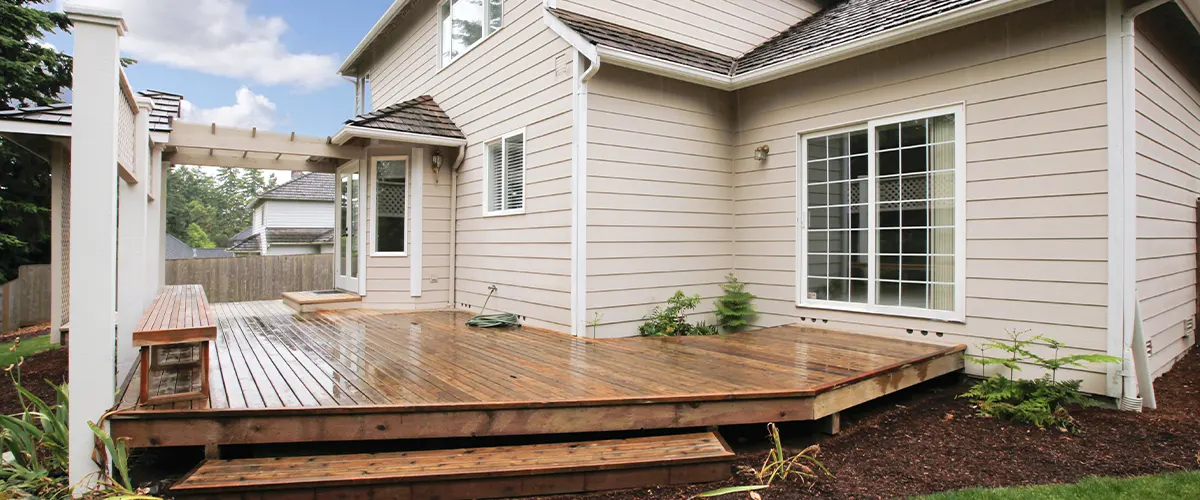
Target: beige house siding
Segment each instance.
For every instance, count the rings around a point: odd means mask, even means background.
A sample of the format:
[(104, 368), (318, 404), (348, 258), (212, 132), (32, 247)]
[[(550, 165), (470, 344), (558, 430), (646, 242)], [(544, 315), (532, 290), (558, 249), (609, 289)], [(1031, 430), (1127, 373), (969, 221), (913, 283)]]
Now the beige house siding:
[(589, 322), (599, 315), (601, 326), (588, 329), (588, 336), (613, 337), (637, 335), (637, 326), (653, 306), (664, 303), (676, 290), (703, 296), (701, 311), (711, 310), (712, 299), (720, 292), (718, 285), (733, 266), (732, 143), (733, 95), (726, 92), (614, 66), (604, 66), (589, 83), (588, 142), (588, 256), (587, 305)]
[(1151, 369), (1156, 377), (1167, 370), (1195, 343), (1194, 336), (1185, 335), (1185, 321), (1196, 315), (1196, 254), (1197, 248), (1196, 205), (1200, 190), (1200, 91), (1155, 43), (1155, 39), (1140, 31), (1135, 38), (1137, 184), (1137, 283), (1146, 336), (1152, 344)]
[[(740, 131), (735, 153), (735, 269), (758, 299), (761, 327), (807, 320), (830, 328), (967, 343), (975, 355), (981, 342), (1004, 337), (1005, 329), (1030, 329), (1066, 342), (1071, 352), (1106, 352), (1107, 179), (1104, 2), (1062, 0), (738, 92)], [(956, 103), (965, 103), (967, 175), (966, 323), (955, 323), (796, 307), (796, 134)], [(1087, 391), (1106, 392), (1103, 366), (1070, 375), (1084, 378)], [(765, 164), (752, 160), (753, 149), (768, 144), (772, 152)]]
[[(509, 0), (504, 3), (504, 27), (443, 69), (437, 57), (436, 2), (426, 0), (418, 3), (374, 49), (359, 74), (371, 74), (374, 108), (380, 108), (424, 94), (431, 95), (468, 137), (467, 155), (458, 176), (457, 209), (457, 304), (477, 310), (488, 296), (488, 287), (495, 284), (499, 289), (488, 304), (489, 311), (503, 310), (522, 316), (526, 324), (562, 331), (570, 330), (571, 132), (572, 120), (570, 47), (543, 24), (541, 0)], [(484, 218), (482, 204), (483, 142), (518, 129), (526, 130), (526, 214)], [(426, 299), (449, 273), (449, 173), (443, 169), (440, 182), (431, 186), (433, 174), (426, 170), (424, 284)], [(368, 304), (402, 303), (408, 299), (408, 263), (406, 258), (371, 259), (368, 264)], [(448, 289), (442, 303), (448, 306)], [(436, 274), (439, 284), (429, 283)]]
[(594, 17), (730, 56), (737, 56), (743, 54), (819, 10), (820, 6), (817, 1), (803, 0), (558, 0), (558, 8)]

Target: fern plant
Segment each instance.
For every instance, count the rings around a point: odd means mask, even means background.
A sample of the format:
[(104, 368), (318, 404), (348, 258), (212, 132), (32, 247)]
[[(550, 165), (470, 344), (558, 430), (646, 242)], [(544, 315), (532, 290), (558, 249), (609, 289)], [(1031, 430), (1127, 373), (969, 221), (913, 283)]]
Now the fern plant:
[(726, 283), (720, 285), (725, 295), (715, 301), (715, 313), (721, 329), (726, 333), (733, 333), (743, 330), (757, 315), (752, 302), (756, 297), (752, 294), (745, 291), (745, 283), (740, 282), (734, 274), (730, 273), (726, 277)]
[[(990, 350), (999, 350), (1005, 353), (1003, 357), (967, 356), (968, 360), (984, 367), (997, 366), (1008, 368), (1008, 376), (998, 374), (977, 383), (958, 397), (970, 399), (979, 408), (979, 414), (1037, 426), (1041, 428), (1054, 427), (1078, 432), (1078, 426), (1067, 410), (1068, 406), (1092, 407), (1100, 403), (1082, 393), (1079, 380), (1061, 381), (1057, 380), (1057, 370), (1066, 367), (1083, 367), (1089, 364), (1120, 363), (1122, 358), (1098, 354), (1059, 355), (1064, 345), (1056, 340), (1041, 335), (1027, 336), (1029, 331), (1005, 331), (1009, 338), (1007, 342), (995, 341), (980, 345), (981, 351), (985, 354)], [(1036, 379), (1016, 380), (1016, 373), (1023, 364), (1036, 366), (1049, 371), (1046, 375)], [(1050, 347), (1054, 353), (1053, 357), (1044, 357), (1034, 352), (1033, 348), (1039, 345)]]

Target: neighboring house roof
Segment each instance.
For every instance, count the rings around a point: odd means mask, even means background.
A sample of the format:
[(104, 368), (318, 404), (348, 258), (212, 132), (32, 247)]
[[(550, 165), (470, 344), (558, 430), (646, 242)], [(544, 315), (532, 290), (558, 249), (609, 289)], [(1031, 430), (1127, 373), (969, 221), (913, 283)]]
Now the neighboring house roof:
[[(331, 228), (266, 228), (265, 233), (269, 245), (301, 245), (328, 244), (333, 242), (335, 230)], [(241, 240), (234, 240), (235, 244), (229, 249), (230, 252), (243, 253), (257, 253), (261, 251), (263, 233), (258, 233)]]
[(985, 1), (981, 0), (845, 0), (831, 4), (739, 57), (734, 58), (672, 40), (663, 37), (561, 9), (549, 9), (556, 17), (591, 43), (723, 75), (733, 77), (806, 56), (819, 51), (836, 47), (889, 30), (902, 27), (919, 21)]
[(360, 115), (350, 120), (346, 121), (346, 125), (423, 135), (465, 139), (465, 135), (435, 101), (431, 96), (425, 95), (411, 100), (383, 108), (373, 112)]
[[(137, 93), (153, 100), (153, 107), (150, 113), (150, 130), (156, 132), (171, 132), (174, 120), (181, 116), (183, 96), (154, 90), (145, 90)], [(43, 106), (39, 106), (0, 111), (0, 120), (26, 121), (70, 126), (72, 122), (73, 108), (71, 103), (60, 103)]]
[(234, 255), (224, 249), (218, 248), (195, 248), (191, 247), (184, 242), (173, 235), (167, 234), (165, 243), (166, 249), (166, 260), (173, 260), (218, 258), (233, 257)]
[(336, 182), (335, 174), (329, 173), (309, 173), (296, 178), (258, 195), (254, 203), (255, 206), (264, 201), (269, 200), (326, 201), (331, 202), (335, 199)]

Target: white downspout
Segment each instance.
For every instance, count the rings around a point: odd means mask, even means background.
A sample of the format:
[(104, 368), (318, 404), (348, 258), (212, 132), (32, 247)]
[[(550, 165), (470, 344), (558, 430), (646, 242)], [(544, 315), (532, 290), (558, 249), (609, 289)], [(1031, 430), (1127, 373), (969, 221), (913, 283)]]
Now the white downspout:
[(456, 238), (457, 234), (457, 209), (458, 173), (465, 160), (466, 146), (461, 144), (458, 149), (458, 153), (450, 172), (450, 223), (449, 246), (449, 301), (451, 310), (458, 307), (456, 280), (457, 258)]

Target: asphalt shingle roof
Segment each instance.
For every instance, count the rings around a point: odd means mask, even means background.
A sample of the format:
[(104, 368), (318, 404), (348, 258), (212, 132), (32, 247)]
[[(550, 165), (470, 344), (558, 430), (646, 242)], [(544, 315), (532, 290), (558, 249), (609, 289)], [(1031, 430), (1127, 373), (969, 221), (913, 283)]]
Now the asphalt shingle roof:
[(334, 173), (309, 173), (291, 180), (259, 195), (256, 202), (266, 200), (272, 200), (334, 201), (335, 191), (336, 182)]
[[(183, 96), (154, 90), (145, 90), (137, 93), (153, 100), (153, 107), (150, 113), (150, 130), (157, 132), (170, 132), (175, 119), (181, 116)], [(72, 125), (73, 105), (69, 103), (61, 103), (44, 106), (31, 107), (0, 111), (0, 120), (19, 120), (53, 124)]]
[(170, 234), (166, 234), (166, 260), (201, 259), (234, 257), (235, 255), (224, 249), (220, 248), (194, 248)]
[(68, 103), (54, 104), (46, 106), (41, 106), (13, 109), (0, 111), (0, 120), (7, 120), (28, 121), (55, 124), (61, 124), (70, 125), (72, 116), (72, 105)]
[(466, 137), (430, 95), (426, 95), (358, 116), (346, 122), (347, 125), (396, 131), (416, 134), (464, 139)]
[(333, 241), (333, 236), (334, 230), (330, 228), (267, 228), (267, 239), (269, 244), (299, 244), (328, 243)]
[(260, 235), (256, 234), (237, 242), (227, 251), (240, 253), (245, 252), (252, 252), (256, 253), (261, 251), (261, 246)]
[(739, 57), (729, 57), (652, 34), (560, 9), (549, 9), (552, 13), (590, 42), (727, 76), (736, 76), (801, 57), (978, 3), (985, 0), (843, 0), (833, 3)]

